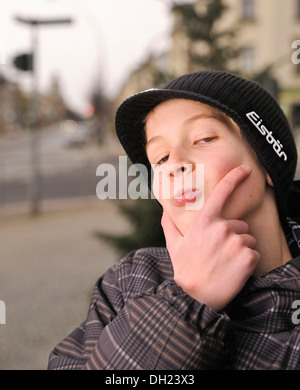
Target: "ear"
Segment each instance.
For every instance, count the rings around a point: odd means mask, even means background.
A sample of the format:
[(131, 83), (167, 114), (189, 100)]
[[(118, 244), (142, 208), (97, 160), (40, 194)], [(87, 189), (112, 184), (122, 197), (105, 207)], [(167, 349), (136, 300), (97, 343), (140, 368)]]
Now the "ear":
[(272, 187), (274, 187), (273, 181), (272, 180), (269, 175), (268, 173), (266, 179), (268, 185)]

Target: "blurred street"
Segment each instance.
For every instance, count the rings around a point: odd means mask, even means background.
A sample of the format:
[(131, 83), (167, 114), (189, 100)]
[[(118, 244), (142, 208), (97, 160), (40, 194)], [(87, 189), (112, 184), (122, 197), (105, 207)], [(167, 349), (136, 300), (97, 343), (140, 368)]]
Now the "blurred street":
[[(116, 140), (109, 133), (105, 138), (105, 145), (100, 145), (88, 138), (85, 145), (74, 147), (67, 146), (59, 125), (53, 125), (41, 130), (38, 135), (39, 170), (40, 176), (40, 197), (45, 200), (83, 196), (95, 196), (96, 183), (100, 180), (96, 176), (96, 167), (102, 163), (114, 163), (118, 161), (118, 154), (124, 154)], [(0, 136), (0, 211), (6, 208), (7, 204), (23, 202), (29, 199), (31, 176), (31, 138), (29, 130), (15, 133)]]
[[(91, 180), (90, 194), (73, 196), (66, 187), (66, 197), (42, 199), (42, 212), (33, 218), (28, 212), (29, 206), (23, 195), (15, 194), (14, 202), (8, 202), (7, 196), (0, 208), (0, 257), (1, 261), (0, 284), (0, 300), (4, 301), (6, 306), (6, 324), (0, 324), (0, 369), (14, 370), (19, 369), (46, 369), (49, 354), (53, 347), (85, 319), (91, 292), (98, 278), (120, 258), (112, 248), (94, 236), (94, 232), (118, 233), (128, 231), (128, 223), (119, 214), (115, 201), (97, 199)], [(60, 149), (58, 137), (48, 129), (45, 133), (48, 141), (43, 147), (43, 174), (45, 178), (62, 178), (56, 182), (63, 188), (69, 185), (66, 181), (70, 172), (74, 171), (74, 177), (83, 168), (92, 180), (95, 175), (95, 167), (102, 161), (114, 160), (121, 151), (114, 139), (108, 138), (102, 146), (92, 144), (81, 149)], [(28, 157), (25, 150), (26, 138), (20, 135), (14, 139), (1, 139), (0, 165), (3, 169), (3, 162), (6, 157), (6, 183), (14, 182), (26, 183), (28, 179), (26, 164)], [(14, 155), (18, 160), (18, 164), (9, 166), (8, 161)], [(77, 180), (84, 187), (86, 183), (78, 175)], [(14, 152), (9, 156), (10, 146)]]

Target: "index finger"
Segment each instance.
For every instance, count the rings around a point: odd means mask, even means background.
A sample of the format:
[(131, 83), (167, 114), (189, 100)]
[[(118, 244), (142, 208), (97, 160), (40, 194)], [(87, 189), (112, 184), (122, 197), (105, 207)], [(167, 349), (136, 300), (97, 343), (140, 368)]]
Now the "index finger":
[(205, 213), (210, 215), (219, 217), (221, 214), (224, 206), (226, 202), (231, 195), (241, 182), (249, 175), (252, 170), (250, 166), (246, 165), (242, 165), (233, 169), (226, 174), (215, 187), (206, 202), (202, 209)]

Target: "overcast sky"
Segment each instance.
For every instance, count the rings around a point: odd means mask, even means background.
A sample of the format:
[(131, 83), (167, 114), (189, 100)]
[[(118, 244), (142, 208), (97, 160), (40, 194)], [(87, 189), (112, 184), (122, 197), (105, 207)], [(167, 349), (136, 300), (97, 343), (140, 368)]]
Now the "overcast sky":
[(64, 97), (71, 107), (80, 110), (86, 101), (93, 86), (99, 78), (106, 92), (110, 95), (115, 94), (124, 81), (127, 74), (146, 58), (148, 53), (155, 51), (162, 52), (168, 47), (172, 21), (169, 16), (167, 1), (159, 0), (11, 0), (0, 0), (0, 47), (4, 47), (6, 57), (5, 64), (0, 64), (0, 71), (9, 77), (20, 81), (25, 87), (30, 88), (30, 76), (26, 73), (17, 71), (11, 64), (14, 55), (31, 50), (31, 32), (30, 28), (15, 21), (15, 16), (45, 18), (70, 17), (75, 21), (71, 25), (57, 26), (42, 26), (39, 31), (38, 68), (39, 89), (44, 92), (49, 86), (51, 76), (58, 75), (61, 83), (61, 89)]

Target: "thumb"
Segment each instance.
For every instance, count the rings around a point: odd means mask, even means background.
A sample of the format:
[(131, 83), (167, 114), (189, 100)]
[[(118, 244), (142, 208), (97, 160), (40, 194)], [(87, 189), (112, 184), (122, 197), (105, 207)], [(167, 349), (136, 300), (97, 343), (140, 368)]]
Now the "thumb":
[(166, 243), (166, 245), (171, 257), (174, 255), (177, 250), (179, 243), (180, 243), (183, 236), (173, 221), (168, 214), (164, 211), (162, 216), (161, 223), (164, 232)]

